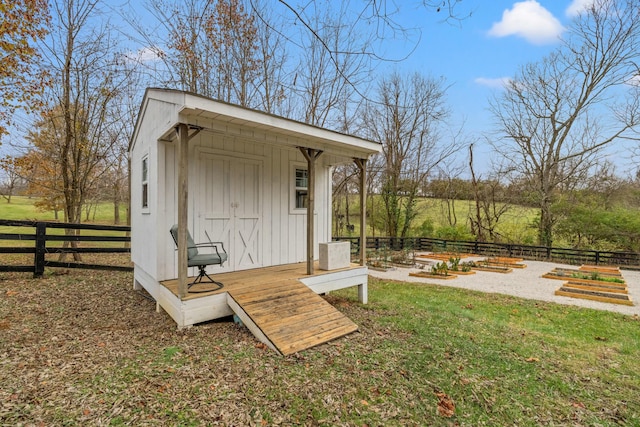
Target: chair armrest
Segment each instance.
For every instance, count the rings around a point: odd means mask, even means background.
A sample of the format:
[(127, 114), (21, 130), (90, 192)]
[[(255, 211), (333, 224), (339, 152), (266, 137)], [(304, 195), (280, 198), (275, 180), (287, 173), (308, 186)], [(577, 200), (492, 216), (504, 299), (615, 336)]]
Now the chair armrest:
[(223, 242), (215, 242), (211, 241), (209, 242), (198, 243), (194, 245), (196, 246), (189, 246), (189, 248), (196, 247), (196, 248), (209, 247), (215, 249), (217, 255), (219, 256), (220, 254), (218, 246), (220, 246), (223, 253), (227, 254), (227, 253), (224, 247)]
[[(226, 255), (227, 253), (224, 247), (223, 242), (217, 242), (211, 241), (211, 239), (207, 231), (205, 229), (205, 234), (209, 242), (209, 244), (214, 245), (220, 244), (219, 245), (221, 246), (222, 250)], [(216, 251), (218, 250), (216, 246)], [(219, 256), (219, 253), (218, 254)]]

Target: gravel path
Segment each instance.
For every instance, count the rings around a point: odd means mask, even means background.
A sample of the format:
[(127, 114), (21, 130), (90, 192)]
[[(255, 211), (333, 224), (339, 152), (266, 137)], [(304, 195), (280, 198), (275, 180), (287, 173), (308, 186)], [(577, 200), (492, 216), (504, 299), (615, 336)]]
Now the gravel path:
[[(477, 271), (475, 275), (461, 275), (454, 279), (449, 280), (430, 278), (422, 278), (409, 276), (409, 272), (430, 270), (429, 264), (422, 270), (415, 268), (398, 268), (384, 272), (370, 269), (369, 274), (374, 277), (393, 280), (434, 284), (475, 290), (485, 292), (505, 294), (525, 298), (611, 311), (631, 315), (640, 315), (640, 307), (638, 303), (640, 296), (640, 271), (621, 270), (623, 277), (627, 283), (628, 292), (634, 305), (629, 306), (554, 295), (555, 291), (564, 283), (559, 280), (542, 278), (541, 276), (557, 267), (572, 268), (578, 267), (555, 263), (535, 261), (523, 261), (528, 267), (521, 269), (513, 269), (513, 272), (507, 274)], [(483, 258), (466, 258), (461, 261), (478, 260)]]

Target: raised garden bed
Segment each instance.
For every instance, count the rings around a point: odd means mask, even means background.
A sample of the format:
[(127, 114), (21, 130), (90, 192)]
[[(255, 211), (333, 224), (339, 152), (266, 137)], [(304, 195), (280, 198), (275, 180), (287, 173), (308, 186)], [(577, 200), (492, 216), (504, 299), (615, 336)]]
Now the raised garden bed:
[(582, 265), (578, 270), (589, 273), (598, 273), (602, 275), (610, 276), (621, 277), (622, 275), (619, 268), (617, 267), (591, 266), (593, 265)]
[[(625, 285), (624, 279), (620, 276), (616, 276), (606, 275), (594, 272), (589, 273), (585, 271), (560, 268), (556, 268), (550, 272), (543, 275), (542, 278), (571, 281), (580, 281), (584, 283), (601, 284), (605, 283), (612, 284)], [(594, 274), (599, 277), (594, 278)]]
[(504, 273), (510, 273), (514, 270), (512, 268), (504, 266), (492, 265), (477, 265), (470, 267), (473, 269), (472, 270), (489, 272)]
[(525, 260), (521, 258), (507, 257), (490, 257), (486, 259), (488, 260), (486, 261), (499, 264), (514, 264), (519, 263), (524, 261)]
[(416, 255), (417, 258), (422, 258), (433, 259), (443, 261), (448, 261), (452, 258), (465, 258), (475, 256), (477, 256), (473, 254), (457, 253), (447, 252), (438, 253), (420, 254)]
[(628, 291), (626, 285), (607, 283), (606, 282), (594, 284), (595, 283), (586, 283), (582, 281), (578, 280), (573, 280), (566, 282), (563, 286), (587, 290), (593, 290), (606, 292), (621, 293), (627, 293)]
[(526, 264), (510, 263), (499, 262), (495, 262), (490, 260), (486, 261), (486, 262), (488, 266), (494, 266), (512, 268), (522, 269), (527, 267)]
[(369, 265), (366, 267), (370, 270), (379, 271), (393, 271), (397, 269), (394, 267), (384, 267)]
[(596, 274), (602, 277), (609, 277), (613, 278), (615, 277), (619, 278), (622, 276), (619, 274), (613, 274), (605, 272), (589, 271), (580, 269), (576, 269), (557, 267), (551, 272), (559, 276), (562, 276), (566, 278), (572, 278), (573, 275), (580, 275), (589, 276), (593, 274)]
[(471, 275), (476, 274), (476, 272), (472, 270), (468, 271), (456, 270), (450, 270), (449, 269), (450, 273), (457, 275)]
[(446, 274), (442, 274), (427, 272), (413, 272), (408, 274), (410, 275), (408, 276), (416, 277), (447, 280), (454, 279), (458, 276), (458, 275), (449, 273), (445, 275)]
[(602, 302), (632, 306), (634, 305), (629, 295), (616, 293), (587, 290), (567, 286), (563, 286), (555, 292), (555, 295), (564, 296), (575, 298), (585, 299)]

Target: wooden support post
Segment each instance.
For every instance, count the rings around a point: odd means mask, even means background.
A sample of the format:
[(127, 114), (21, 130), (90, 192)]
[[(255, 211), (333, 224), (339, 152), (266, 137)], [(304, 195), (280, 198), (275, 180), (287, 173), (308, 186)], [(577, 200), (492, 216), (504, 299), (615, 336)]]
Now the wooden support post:
[(303, 147), (299, 147), (308, 164), (308, 192), (307, 215), (307, 274), (310, 275), (314, 274), (314, 245), (315, 241), (314, 230), (315, 191), (315, 162), (322, 153), (322, 151)]
[(359, 169), (360, 173), (360, 265), (365, 266), (366, 264), (366, 199), (367, 195), (366, 178), (366, 167), (367, 159), (353, 159)]
[(177, 197), (178, 221), (178, 240), (177, 244), (178, 248), (178, 294), (179, 298), (184, 298), (188, 292), (188, 278), (187, 235), (188, 205), (188, 126), (182, 123), (177, 126), (178, 142), (178, 155), (179, 159), (178, 170), (178, 193)]
[(37, 222), (36, 225), (35, 255), (34, 260), (34, 278), (39, 278), (43, 276), (45, 265), (46, 241), (46, 224), (42, 222)]

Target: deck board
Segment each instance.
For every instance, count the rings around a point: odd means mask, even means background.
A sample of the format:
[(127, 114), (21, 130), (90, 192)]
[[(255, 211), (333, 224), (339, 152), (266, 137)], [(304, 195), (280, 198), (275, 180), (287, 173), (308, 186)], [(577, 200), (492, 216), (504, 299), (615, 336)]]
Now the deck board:
[[(257, 291), (265, 290), (277, 285), (281, 280), (290, 279), (297, 279), (309, 277), (306, 273), (306, 263), (297, 263), (265, 267), (254, 270), (241, 270), (232, 272), (216, 273), (216, 269), (213, 267), (209, 273), (212, 278), (224, 284), (223, 288), (213, 290), (209, 292), (190, 293), (182, 298), (183, 301), (200, 298), (212, 295), (224, 293), (233, 289), (242, 289), (255, 287)], [(178, 294), (178, 279), (161, 280), (161, 284), (177, 296)], [(318, 264), (316, 261), (316, 271), (314, 276), (320, 276), (329, 272), (318, 269)], [(198, 290), (207, 289), (207, 285), (204, 284), (200, 285), (195, 285), (191, 290)], [(359, 265), (352, 264), (352, 266), (344, 269), (333, 270), (332, 273), (342, 270), (347, 270), (351, 268), (359, 268)], [(189, 277), (188, 281), (192, 281), (196, 277)]]

